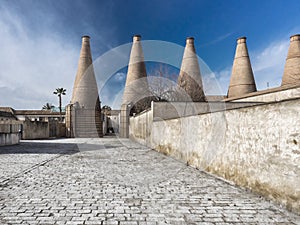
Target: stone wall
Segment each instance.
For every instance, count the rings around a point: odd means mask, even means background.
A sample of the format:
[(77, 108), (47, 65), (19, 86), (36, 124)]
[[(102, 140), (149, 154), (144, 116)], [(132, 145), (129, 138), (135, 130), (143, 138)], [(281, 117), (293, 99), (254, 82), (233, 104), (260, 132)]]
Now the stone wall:
[(21, 124), (17, 122), (11, 121), (2, 121), (0, 124), (0, 146), (11, 145), (18, 144), (20, 141), (20, 136)]
[(229, 98), (224, 101), (241, 102), (273, 102), (291, 99), (292, 98), (299, 98), (300, 96), (300, 89), (299, 84), (297, 85), (288, 85), (284, 87), (279, 87), (251, 93), (248, 94), (240, 97), (234, 98)]
[(19, 144), (20, 140), (20, 134), (18, 133), (0, 133), (0, 146), (12, 145)]
[(49, 137), (54, 137), (59, 138), (66, 137), (66, 124), (55, 120), (56, 121), (52, 121), (48, 122), (49, 124)]
[[(164, 120), (163, 105), (153, 104), (151, 110), (140, 115), (130, 118), (130, 138), (166, 154), (181, 160), (192, 166), (217, 175), (249, 189), (277, 202), (296, 212), (300, 213), (300, 150), (300, 119), (299, 115), (300, 107), (300, 99), (286, 100), (274, 103), (270, 103), (241, 107), (233, 107), (228, 110), (216, 110), (212, 113), (206, 113)], [(177, 106), (174, 102), (172, 107)]]
[(23, 123), (23, 126), (22, 139), (28, 140), (33, 139), (45, 139), (49, 138), (49, 124), (48, 122), (34, 121), (25, 120)]
[(152, 136), (151, 136), (153, 120), (153, 110), (149, 110), (149, 111), (144, 112), (135, 117), (131, 117), (129, 123), (130, 124), (129, 128), (129, 132), (130, 138), (144, 145), (151, 146), (152, 146)]

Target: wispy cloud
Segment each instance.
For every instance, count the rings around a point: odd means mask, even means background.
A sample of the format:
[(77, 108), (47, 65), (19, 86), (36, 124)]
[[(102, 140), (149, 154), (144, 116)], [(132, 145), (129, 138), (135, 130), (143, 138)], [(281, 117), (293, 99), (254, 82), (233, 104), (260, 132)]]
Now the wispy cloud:
[(115, 81), (119, 82), (123, 82), (125, 80), (126, 76), (126, 74), (122, 72), (119, 72), (115, 74), (114, 77)]
[(265, 48), (260, 51), (253, 52), (253, 57), (251, 58), (253, 71), (258, 89), (267, 89), (267, 83), (269, 83), (269, 87), (273, 87), (280, 86), (283, 74), (284, 67), (288, 49), (289, 45), (289, 38), (285, 38), (287, 39), (274, 41)]
[[(91, 44), (94, 58), (104, 53), (111, 44), (110, 40), (115, 28), (105, 19), (112, 9), (112, 3), (103, 3), (101, 8), (96, 8), (80, 1), (74, 1), (70, 2), (60, 1), (59, 3), (48, 0), (42, 2), (29, 0), (25, 2), (19, 2), (18, 4), (13, 0), (9, 1), (3, 1), (0, 6), (0, 33), (1, 37), (0, 48), (0, 106), (9, 106), (19, 109), (39, 109), (47, 102), (57, 105), (58, 100), (56, 96), (52, 94), (56, 87), (63, 87), (67, 89), (67, 94), (63, 99), (64, 106), (71, 100), (72, 90), (77, 68), (77, 64), (80, 50), (80, 35), (91, 35), (92, 39)], [(94, 23), (96, 12), (100, 21), (96, 24)], [(117, 78), (122, 79), (121, 75)]]
[(79, 48), (66, 43), (63, 39), (51, 33), (51, 30), (47, 31), (43, 30), (43, 33), (33, 33), (24, 23), (20, 17), (7, 9), (2, 7), (0, 10), (0, 25), (1, 29), (0, 56), (0, 106), (10, 106), (15, 108), (40, 109), (47, 101), (57, 105), (57, 98), (52, 94), (56, 87), (63, 87), (67, 89), (67, 96), (63, 99), (65, 104), (70, 99), (71, 89), (74, 79), (79, 52)]
[(226, 95), (227, 93), (229, 83), (230, 79), (231, 71), (231, 67), (226, 67), (226, 68), (218, 72), (212, 72), (211, 74), (207, 73), (209, 74), (203, 76), (203, 80), (204, 90), (206, 95)]
[(125, 84), (126, 76), (127, 75), (123, 72), (116, 72), (118, 73), (112, 75), (109, 80), (105, 81), (107, 82), (99, 89), (102, 105), (108, 105), (116, 109), (120, 108), (122, 99), (122, 95)]
[(202, 47), (212, 45), (217, 43), (229, 37), (233, 34), (235, 33), (233, 32), (228, 32), (228, 33), (221, 35), (215, 39), (207, 43), (205, 43), (201, 45), (200, 46)]

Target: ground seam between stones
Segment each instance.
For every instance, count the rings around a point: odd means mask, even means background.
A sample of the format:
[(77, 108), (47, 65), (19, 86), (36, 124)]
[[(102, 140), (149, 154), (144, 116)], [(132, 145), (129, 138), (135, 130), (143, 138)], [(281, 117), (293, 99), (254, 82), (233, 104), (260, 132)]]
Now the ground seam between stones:
[(43, 166), (47, 163), (54, 160), (55, 159), (56, 159), (63, 156), (64, 155), (60, 154), (56, 156), (49, 159), (45, 160), (40, 163), (36, 164), (31, 167), (20, 172), (13, 176), (2, 181), (0, 185), (2, 186), (7, 185), (8, 185), (8, 183), (16, 179), (22, 175), (26, 174), (31, 171), (41, 166)]

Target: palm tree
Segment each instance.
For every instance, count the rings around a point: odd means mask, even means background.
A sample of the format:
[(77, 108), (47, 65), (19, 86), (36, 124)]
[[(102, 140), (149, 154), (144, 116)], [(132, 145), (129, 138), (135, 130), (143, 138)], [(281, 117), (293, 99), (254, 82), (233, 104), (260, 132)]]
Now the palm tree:
[(112, 109), (110, 106), (106, 105), (105, 104), (102, 108), (102, 110), (103, 114), (108, 115), (109, 115), (109, 114)]
[(43, 105), (42, 110), (50, 110), (54, 108), (54, 106), (50, 103), (45, 103), (47, 104)]
[(56, 89), (53, 93), (53, 94), (58, 95), (59, 101), (59, 107), (60, 115), (61, 117), (62, 107), (62, 95), (66, 95), (66, 89), (62, 88), (56, 88)]

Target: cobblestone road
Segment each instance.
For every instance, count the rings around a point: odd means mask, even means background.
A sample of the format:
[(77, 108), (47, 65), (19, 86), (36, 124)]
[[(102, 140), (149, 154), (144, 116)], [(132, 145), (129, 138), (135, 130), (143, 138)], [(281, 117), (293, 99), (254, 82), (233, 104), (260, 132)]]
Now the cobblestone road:
[(186, 165), (126, 139), (106, 138), (102, 139), (66, 139), (46, 141), (36, 141), (24, 142), (20, 145), (11, 147), (0, 147), (0, 224), (221, 224), (300, 224), (300, 217), (264, 200), (258, 196), (238, 188), (199, 171)]

